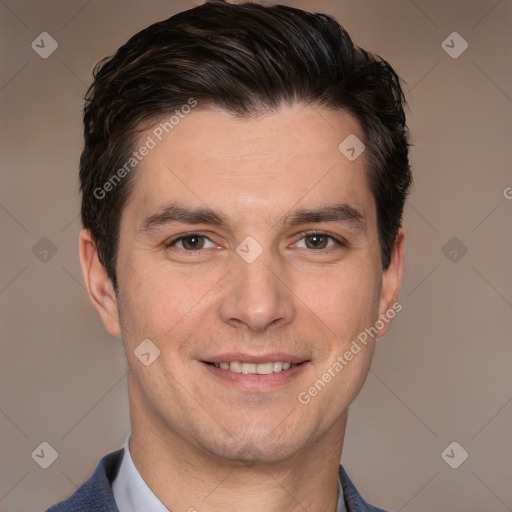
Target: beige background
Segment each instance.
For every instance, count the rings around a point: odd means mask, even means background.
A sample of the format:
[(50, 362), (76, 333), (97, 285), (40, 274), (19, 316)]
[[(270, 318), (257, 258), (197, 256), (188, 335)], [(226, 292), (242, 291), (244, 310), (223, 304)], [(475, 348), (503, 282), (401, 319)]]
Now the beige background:
[[(512, 199), (511, 145), (512, 125), (512, 0), (447, 1), (407, 0), (317, 1), (293, 0), (293, 6), (334, 14), (359, 44), (386, 57), (406, 82), (415, 187), (406, 208), (406, 271), (401, 298), (404, 307), (387, 336), (380, 340), (366, 385), (352, 407), (342, 461), (366, 499), (394, 512), (469, 511), (501, 512), (512, 509), (512, 349), (510, 333), (512, 313)], [(1, 0), (1, 55), (0, 90), (2, 185), (0, 194), (1, 252), (0, 297), (2, 343), (0, 361), (0, 511), (5, 512), (37, 512), (70, 494), (88, 477), (103, 454), (120, 446), (129, 428), (124, 357), (120, 343), (105, 333), (85, 293), (77, 257), (77, 235), (80, 228), (77, 168), (81, 145), (81, 102), (94, 62), (109, 54), (140, 28), (200, 2), (188, 1), (55, 0), (45, 1)], [(447, 466), (440, 453), (455, 440), (470, 454), (458, 470)], [(456, 30), (470, 44), (457, 60), (446, 54), (440, 43)], [(30, 456), (44, 440), (58, 452), (58, 459), (45, 471)], [(58, 42), (58, 50), (43, 60), (30, 45), (45, 30)], [(51, 240), (58, 252), (44, 255), (44, 236)]]

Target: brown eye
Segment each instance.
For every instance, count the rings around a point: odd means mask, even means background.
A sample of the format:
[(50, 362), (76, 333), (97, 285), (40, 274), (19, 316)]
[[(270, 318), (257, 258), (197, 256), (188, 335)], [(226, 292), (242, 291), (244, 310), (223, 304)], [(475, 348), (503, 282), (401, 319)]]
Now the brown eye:
[(184, 249), (191, 250), (202, 249), (204, 245), (204, 237), (193, 235), (189, 236), (186, 236), (181, 239), (182, 245)]
[(307, 248), (312, 249), (323, 249), (327, 247), (329, 237), (325, 235), (319, 234), (313, 234), (305, 236), (305, 244)]
[[(215, 246), (206, 236), (198, 234), (189, 234), (187, 235), (183, 235), (175, 239), (166, 245), (168, 247), (175, 247), (189, 251), (197, 251), (206, 248)], [(205, 245), (209, 242), (210, 245)]]
[(311, 232), (309, 233), (302, 233), (302, 237), (294, 246), (305, 249), (317, 250), (318, 251), (328, 249), (332, 249), (336, 247), (343, 247), (347, 245), (333, 236), (326, 233), (320, 232)]

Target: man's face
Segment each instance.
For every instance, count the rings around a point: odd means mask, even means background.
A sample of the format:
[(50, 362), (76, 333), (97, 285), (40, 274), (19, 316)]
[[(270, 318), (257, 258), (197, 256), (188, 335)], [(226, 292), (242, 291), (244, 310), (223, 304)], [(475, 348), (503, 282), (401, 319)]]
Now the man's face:
[[(347, 408), (360, 389), (367, 374), (373, 350), (372, 339), (338, 371), (332, 371), (334, 363), (349, 350), (352, 342), (390, 306), (386, 301), (386, 274), (382, 272), (374, 200), (367, 185), (365, 154), (350, 162), (337, 147), (351, 133), (362, 139), (361, 128), (349, 114), (296, 106), (252, 120), (238, 120), (222, 111), (194, 111), (159, 142), (149, 129), (139, 140), (145, 141), (149, 135), (158, 142), (136, 169), (134, 187), (121, 218), (117, 269), (119, 292), (117, 305), (128, 362), (132, 419), (144, 418), (159, 431), (185, 441), (195, 448), (230, 459), (281, 461), (332, 432), (342, 436)], [(151, 339), (161, 354), (147, 367), (133, 353), (144, 339)], [(298, 400), (331, 368), (331, 378), (306, 405)], [(295, 363), (290, 369), (279, 371), (280, 363)], [(197, 209), (214, 215), (193, 216)]]

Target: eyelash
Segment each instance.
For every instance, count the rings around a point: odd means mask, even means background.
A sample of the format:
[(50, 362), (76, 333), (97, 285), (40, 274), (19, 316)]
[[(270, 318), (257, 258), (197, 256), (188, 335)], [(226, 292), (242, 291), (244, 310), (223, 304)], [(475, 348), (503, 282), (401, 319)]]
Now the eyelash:
[[(326, 232), (318, 231), (307, 231), (299, 234), (300, 237), (296, 243), (306, 237), (316, 235), (320, 236), (324, 236), (330, 239), (335, 242), (337, 246), (342, 247), (348, 247), (348, 242), (342, 238), (330, 234)], [(200, 233), (194, 232), (190, 232), (178, 236), (170, 240), (165, 243), (165, 247), (168, 248), (175, 246), (176, 243), (186, 238), (195, 237), (199, 237), (204, 238), (211, 241), (209, 237)], [(322, 249), (308, 249), (316, 252), (324, 252), (328, 250), (333, 249), (333, 246)], [(195, 250), (197, 251), (182, 249), (188, 252), (198, 252), (203, 249)]]

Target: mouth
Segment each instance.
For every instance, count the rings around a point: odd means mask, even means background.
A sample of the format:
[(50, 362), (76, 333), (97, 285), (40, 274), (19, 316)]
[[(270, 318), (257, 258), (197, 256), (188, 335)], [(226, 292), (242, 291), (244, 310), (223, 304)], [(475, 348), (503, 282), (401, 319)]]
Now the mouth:
[(300, 365), (301, 363), (294, 364), (289, 361), (271, 361), (259, 363), (248, 363), (239, 361), (205, 362), (207, 364), (213, 366), (222, 370), (245, 375), (268, 375), (288, 370), (293, 367)]
[(287, 354), (278, 354), (263, 356), (252, 356), (244, 354), (227, 354), (200, 361), (203, 367), (215, 378), (216, 382), (221, 382), (244, 391), (255, 392), (266, 392), (274, 391), (289, 383), (304, 371), (310, 362)]

